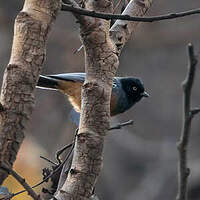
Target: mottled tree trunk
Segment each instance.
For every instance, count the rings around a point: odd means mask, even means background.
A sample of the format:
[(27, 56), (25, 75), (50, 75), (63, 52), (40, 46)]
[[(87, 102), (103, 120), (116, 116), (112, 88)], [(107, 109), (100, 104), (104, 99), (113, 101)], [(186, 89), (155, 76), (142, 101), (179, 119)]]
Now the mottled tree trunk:
[[(29, 121), (32, 111), (34, 103), (34, 97), (33, 92), (38, 79), (38, 77), (45, 59), (47, 37), (53, 22), (55, 19), (60, 8), (60, 0), (26, 0), (23, 8), (16, 18), (15, 23), (13, 43), (10, 61), (5, 71), (1, 93), (1, 107), (0, 112), (1, 116), (0, 121), (0, 165), (5, 165), (12, 166), (16, 158), (17, 153), (24, 138), (24, 134), (27, 123)], [(4, 181), (7, 176), (7, 172), (0, 168), (0, 185)]]
[[(85, 63), (86, 79), (82, 91), (82, 104), (81, 117), (78, 135), (77, 134), (72, 166), (65, 183), (55, 196), (59, 200), (86, 200), (91, 197), (103, 163), (102, 159), (104, 140), (109, 127), (110, 115), (110, 99), (112, 87), (112, 82), (119, 64), (118, 57), (122, 48), (120, 48), (119, 50), (118, 41), (120, 41), (122, 47), (128, 39), (135, 27), (138, 23), (125, 22), (123, 25), (119, 19), (114, 25), (115, 28), (111, 29), (112, 33), (110, 31), (110, 22), (106, 20), (88, 17), (81, 17), (74, 16), (79, 20), (81, 27), (81, 37), (85, 51)], [(99, 12), (106, 12), (108, 13), (112, 11), (112, 0), (86, 0), (84, 7), (87, 9)], [(138, 15), (143, 16), (151, 4), (151, 0), (134, 0), (128, 10), (130, 15), (137, 11)]]

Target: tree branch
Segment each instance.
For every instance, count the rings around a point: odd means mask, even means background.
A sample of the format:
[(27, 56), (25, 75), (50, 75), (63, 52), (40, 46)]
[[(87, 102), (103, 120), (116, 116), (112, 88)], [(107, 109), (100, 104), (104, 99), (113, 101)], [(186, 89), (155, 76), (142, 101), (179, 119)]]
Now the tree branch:
[(18, 174), (11, 168), (4, 165), (1, 167), (6, 170), (10, 174), (21, 184), (28, 193), (28, 195), (29, 195), (35, 200), (41, 200), (41, 197), (35, 193), (33, 189), (27, 184), (24, 178), (23, 178)]
[[(34, 185), (35, 186), (30, 186), (32, 189), (37, 187), (43, 184), (44, 183), (50, 178), (58, 172), (68, 160), (70, 155), (71, 155), (74, 147), (74, 143), (73, 142), (70, 150), (62, 163), (51, 173), (40, 182)], [(14, 193), (7, 196), (9, 197), (6, 197), (6, 200), (9, 199), (13, 198), (13, 197), (18, 195), (27, 191), (26, 189), (24, 190), (22, 190), (16, 193)], [(48, 159), (43, 157), (41, 158), (46, 160), (47, 160), (47, 161), (52, 163), (53, 165), (57, 165)], [(4, 200), (5, 199), (0, 199), (0, 200)], [(6, 167), (1, 167), (4, 168)]]
[[(77, 1), (71, 0), (62, 0), (63, 4), (62, 2), (61, 10), (65, 9), (64, 10), (68, 7), (70, 7), (76, 10), (82, 10), (76, 2)], [(84, 24), (86, 21), (85, 16), (81, 15), (80, 14), (76, 12), (72, 12), (72, 13), (76, 19), (77, 19), (80, 24)]]
[[(79, 130), (76, 139), (73, 160), (68, 176), (62, 187), (54, 197), (59, 200), (64, 199), (69, 200), (67, 199), (85, 200), (92, 197), (94, 188), (102, 167), (102, 158), (104, 139), (107, 133), (109, 127), (110, 111), (110, 101), (112, 86), (112, 82), (118, 66), (118, 58), (115, 53), (114, 46), (111, 41), (109, 34), (110, 22), (106, 20), (87, 17), (87, 20), (85, 24), (81, 24), (81, 39), (85, 48), (86, 78), (82, 91), (81, 117), (80, 121)], [(97, 1), (89, 0), (85, 2), (85, 9), (94, 10), (98, 12), (112, 12), (112, 1), (106, 0), (99, 0)]]
[[(69, 159), (73, 152), (75, 142), (74, 141), (69, 145), (67, 146), (70, 147), (71, 147), (67, 155), (62, 163), (58, 163), (60, 164), (58, 165), (50, 160), (46, 158), (45, 158), (42, 156), (40, 156), (41, 158), (53, 164), (53, 166), (57, 166), (54, 171), (53, 171), (46, 177), (41, 181), (33, 186), (31, 186), (32, 189), (37, 187), (48, 181), (49, 177), (50, 178), (57, 173), (58, 173), (59, 169), (60, 171), (64, 165)], [(13, 198), (13, 197), (25, 192), (26, 192), (26, 190), (22, 190), (20, 191), (19, 192), (8, 195), (9, 196), (5, 198), (9, 199)], [(76, 131), (77, 133), (77, 130)], [(57, 154), (56, 155), (57, 157)]]
[[(115, 44), (117, 52), (116, 52), (118, 56), (120, 55), (121, 51), (126, 43), (129, 39), (134, 31), (135, 31), (137, 26), (139, 23), (139, 21), (132, 22), (132, 21), (117, 20), (110, 29), (110, 36), (113, 43)], [(137, 16), (139, 17), (144, 16), (147, 11), (150, 7), (152, 3), (152, 0), (131, 0), (126, 7), (122, 14), (123, 15)]]
[(87, 16), (104, 19), (107, 20), (115, 19), (116, 20), (122, 20), (140, 22), (153, 22), (166, 20), (170, 19), (174, 19), (183, 17), (198, 14), (200, 14), (200, 9), (194, 9), (186, 11), (175, 13), (170, 13), (157, 16), (142, 17), (138, 17), (134, 16), (117, 14), (107, 13), (103, 13), (92, 11), (78, 7), (76, 7), (70, 4), (64, 4), (63, 2), (61, 9), (63, 11), (69, 11), (76, 14)]
[[(59, 0), (26, 0), (23, 9), (16, 18), (15, 23), (13, 43), (10, 61), (5, 71), (3, 81), (1, 93), (1, 107), (0, 130), (0, 139), (1, 143), (0, 148), (0, 166), (4, 164), (8, 165), (11, 169), (16, 157), (17, 153), (24, 138), (25, 129), (33, 109), (34, 101), (34, 97), (33, 93), (43, 64), (45, 59), (47, 37), (52, 25), (52, 24), (56, 17), (61, 5)], [(4, 181), (8, 174), (7, 171), (0, 169), (0, 185)]]
[[(117, 35), (124, 27), (123, 25), (120, 30), (116, 28), (121, 27), (120, 20), (116, 21), (112, 32), (117, 34), (110, 35), (110, 21), (96, 18), (87, 17), (85, 23), (81, 25), (81, 39), (85, 48), (85, 63), (86, 79), (82, 89), (81, 117), (79, 127), (79, 131), (76, 139), (73, 160), (67, 178), (65, 177), (65, 181), (61, 189), (59, 189), (55, 195), (55, 198), (59, 200), (63, 199), (67, 200), (70, 199), (83, 200), (90, 199), (93, 193), (94, 187), (99, 175), (102, 165), (102, 156), (104, 141), (104, 139), (109, 129), (110, 109), (110, 99), (112, 87), (112, 81), (118, 67), (119, 62), (118, 58), (119, 54), (116, 50), (116, 43), (112, 41), (115, 37), (120, 40)], [(96, 0), (89, 0), (84, 2), (85, 9), (92, 10), (98, 13), (112, 13), (112, 1), (104, 0), (94, 1)], [(150, 6), (151, 4), (151, 0), (131, 0), (132, 3), (128, 5), (128, 11), (122, 13), (138, 13), (138, 15), (144, 15)], [(135, 22), (125, 22), (134, 24), (130, 29), (132, 33), (135, 26)], [(123, 34), (126, 38), (127, 34)]]
[[(65, 161), (62, 169), (62, 173), (61, 171), (59, 182), (57, 187), (57, 191), (59, 191), (63, 185), (66, 180), (67, 176), (68, 173), (71, 166), (72, 158), (73, 158), (73, 154), (71, 151), (71, 157), (68, 157), (67, 162)], [(120, 123), (110, 128), (109, 127), (109, 131), (115, 130), (116, 129), (120, 129), (126, 126), (131, 125), (132, 125), (134, 121), (133, 120), (129, 120), (129, 121), (122, 123)], [(72, 146), (73, 144), (74, 146), (75, 141), (75, 139), (72, 143), (65, 146), (60, 150), (56, 152), (56, 160), (57, 158), (58, 162), (60, 162), (59, 157), (60, 154), (68, 148)], [(97, 198), (95, 199), (99, 198), (95, 195), (94, 195), (90, 197), (91, 200)]]
[(188, 177), (190, 173), (190, 169), (188, 168), (187, 159), (187, 149), (190, 135), (192, 118), (198, 113), (200, 112), (200, 109), (191, 109), (190, 100), (191, 102), (191, 93), (194, 80), (195, 76), (196, 65), (198, 61), (194, 53), (194, 49), (191, 43), (188, 46), (189, 61), (188, 68), (188, 72), (185, 79), (182, 83), (183, 90), (184, 94), (183, 95), (183, 125), (180, 140), (178, 143), (179, 158), (178, 171), (178, 189), (177, 200), (187, 200), (187, 183)]
[[(116, 48), (116, 53), (119, 57), (121, 52), (121, 51), (126, 43), (129, 39), (134, 31), (135, 31), (137, 26), (140, 22), (141, 19), (143, 19), (143, 17), (150, 7), (152, 3), (152, 0), (131, 0), (126, 7), (122, 14), (123, 15), (118, 15), (122, 19), (117, 20), (110, 29), (110, 36), (112, 41)], [(133, 21), (125, 21), (123, 20), (127, 17), (125, 16), (135, 16), (132, 18), (136, 19)], [(86, 11), (89, 15), (89, 13), (92, 15), (97, 12), (93, 11), (84, 10), (84, 14), (85, 12)], [(78, 51), (82, 50), (83, 44), (79, 49), (74, 52), (75, 53)], [(106, 14), (104, 14), (105, 19), (107, 19), (108, 14)], [(111, 15), (114, 16), (112, 14), (109, 14), (111, 17)], [(99, 17), (101, 16), (100, 14)]]
[(133, 120), (129, 120), (129, 121), (122, 123), (120, 123), (114, 126), (109, 128), (109, 132), (111, 130), (120, 129), (125, 126), (132, 125), (133, 125), (134, 121)]

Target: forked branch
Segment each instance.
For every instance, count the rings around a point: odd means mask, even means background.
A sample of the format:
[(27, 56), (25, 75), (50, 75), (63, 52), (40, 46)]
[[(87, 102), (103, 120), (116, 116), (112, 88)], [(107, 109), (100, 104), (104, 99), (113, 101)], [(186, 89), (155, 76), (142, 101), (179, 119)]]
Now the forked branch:
[[(91, 199), (93, 194), (94, 188), (102, 166), (102, 158), (104, 139), (109, 128), (110, 110), (110, 99), (112, 87), (112, 81), (115, 75), (119, 62), (118, 57), (122, 48), (127, 41), (131, 34), (135, 29), (138, 22), (126, 22), (125, 27), (121, 22), (121, 20), (117, 20), (110, 30), (110, 22), (106, 20), (88, 17), (85, 17), (87, 23), (81, 24), (81, 39), (84, 45), (86, 65), (86, 79), (82, 89), (81, 119), (80, 120), (79, 130), (76, 141), (71, 169), (68, 174), (61, 189), (56, 193), (55, 198), (59, 200), (64, 199)], [(149, 8), (151, 4), (152, 0), (131, 0), (123, 14), (128, 14), (132, 15), (143, 16)], [(112, 11), (112, 1), (102, 0), (97, 1), (90, 0), (84, 1), (86, 9), (96, 11), (94, 12), (111, 13)], [(128, 123), (116, 127), (120, 128), (121, 126), (130, 124)]]
[[(34, 200), (42, 200), (40, 196), (36, 194), (32, 188), (28, 184), (25, 180), (24, 178), (23, 178), (16, 172), (11, 168), (5, 165), (3, 165), (2, 168), (7, 171), (8, 171), (8, 173), (14, 177), (24, 188), (28, 193)], [(12, 194), (11, 195), (12, 197)]]
[(195, 76), (196, 65), (198, 61), (196, 55), (195, 57), (194, 49), (191, 43), (188, 46), (189, 61), (188, 68), (188, 72), (185, 79), (182, 83), (183, 91), (183, 122), (182, 131), (181, 135), (180, 140), (178, 143), (179, 158), (178, 169), (178, 189), (177, 200), (187, 200), (187, 185), (188, 177), (190, 173), (190, 169), (188, 168), (187, 157), (187, 150), (189, 141), (191, 126), (192, 118), (197, 114), (200, 112), (199, 108), (192, 109), (191, 106), (191, 93), (194, 80)]

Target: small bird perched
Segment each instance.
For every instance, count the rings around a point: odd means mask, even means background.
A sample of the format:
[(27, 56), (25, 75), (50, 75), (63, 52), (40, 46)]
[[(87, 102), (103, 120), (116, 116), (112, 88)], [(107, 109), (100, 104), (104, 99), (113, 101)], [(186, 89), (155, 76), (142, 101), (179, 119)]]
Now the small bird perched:
[[(149, 95), (145, 90), (143, 84), (140, 79), (131, 77), (115, 77), (113, 81), (111, 100), (110, 108), (111, 112), (111, 116), (113, 116), (124, 112), (131, 108), (135, 103), (139, 102), (142, 98), (143, 97), (149, 97)], [(46, 89), (58, 90), (68, 96), (70, 102), (75, 110), (80, 113), (81, 109), (81, 88), (85, 80), (86, 73), (65, 73), (64, 74), (46, 75), (47, 76), (40, 75), (39, 80), (37, 84), (37, 87), (41, 88)]]

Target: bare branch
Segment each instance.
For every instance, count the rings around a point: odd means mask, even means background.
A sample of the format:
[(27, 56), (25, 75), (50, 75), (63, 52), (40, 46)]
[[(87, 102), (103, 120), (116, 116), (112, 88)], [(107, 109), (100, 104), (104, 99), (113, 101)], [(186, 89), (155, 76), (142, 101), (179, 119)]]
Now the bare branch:
[(8, 173), (12, 175), (24, 188), (28, 193), (28, 195), (29, 195), (35, 200), (41, 200), (40, 196), (36, 194), (32, 188), (30, 188), (32, 187), (28, 185), (28, 182), (27, 184), (24, 178), (23, 178), (18, 174), (11, 168), (5, 165), (2, 165), (2, 168), (7, 171), (8, 171)]
[[(81, 115), (78, 134), (77, 134), (72, 164), (66, 180), (61, 188), (54, 197), (59, 200), (64, 199), (88, 199), (93, 195), (93, 191), (101, 170), (102, 164), (102, 158), (104, 139), (109, 127), (110, 111), (110, 100), (112, 88), (112, 82), (119, 63), (115, 51), (114, 46), (111, 41), (109, 34), (110, 22), (106, 20), (91, 18), (87, 17), (88, 23), (83, 24), (81, 27), (81, 39), (85, 48), (86, 78), (85, 82), (82, 87), (82, 92)], [(86, 9), (107, 13), (112, 12), (113, 6), (112, 1), (102, 0), (95, 1), (93, 0), (87, 0), (89, 1), (84, 1)]]
[[(116, 51), (116, 44), (113, 39), (116, 37), (110, 34), (110, 21), (104, 19), (87, 17), (86, 19), (86, 23), (81, 24), (81, 41), (83, 42), (85, 53), (85, 63), (86, 79), (82, 89), (81, 115), (78, 134), (76, 138), (74, 153), (72, 164), (67, 177), (64, 177), (65, 181), (55, 195), (55, 198), (59, 200), (64, 199), (87, 199), (91, 198), (97, 180), (102, 166), (102, 156), (104, 141), (106, 135), (109, 128), (110, 112), (110, 100), (112, 88), (112, 82), (119, 64), (118, 55), (120, 55)], [(83, 1), (86, 9), (93, 10), (97, 13), (113, 13), (112, 1), (102, 0), (97, 1), (93, 0), (89, 0), (87, 1)], [(150, 6), (151, 0), (133, 0), (130, 2), (135, 2), (134, 12), (130, 13), (138, 12), (142, 16)], [(121, 25), (119, 22), (115, 22), (115, 28)], [(128, 11), (132, 11), (130, 4), (126, 7), (129, 7)], [(111, 31), (119, 33), (119, 30), (113, 29)], [(120, 29), (123, 29), (130, 22), (126, 22), (126, 25)]]
[[(114, 23), (110, 29), (109, 34), (110, 32), (110, 37), (112, 41), (115, 45), (116, 49), (116, 53), (119, 57), (121, 52), (121, 51), (126, 43), (128, 41), (132, 34), (136, 29), (137, 25), (140, 23), (139, 20), (135, 21), (126, 21), (118, 19), (115, 23)], [(150, 7), (152, 3), (152, 0), (131, 0), (126, 7), (122, 14), (118, 16), (135, 16), (132, 18), (142, 18)], [(83, 46), (83, 44), (79, 49), (74, 52), (75, 53), (81, 50)], [(89, 11), (92, 13), (94, 13), (94, 11)], [(105, 18), (107, 15), (108, 14), (105, 14)]]
[[(62, 170), (60, 177), (59, 183), (57, 189), (57, 191), (59, 191), (63, 185), (63, 184), (65, 181), (67, 177), (67, 174), (70, 168), (71, 163), (70, 159), (72, 159), (73, 155), (70, 156), (72, 157), (66, 160), (69, 162), (65, 162), (65, 163)], [(133, 120), (129, 120), (129, 121), (122, 123), (117, 124), (117, 125), (110, 128), (109, 127), (109, 131), (112, 130), (116, 129), (120, 129), (125, 126), (132, 125), (134, 121)], [(64, 151), (73, 145), (74, 145), (75, 141), (75, 139), (72, 143), (65, 146), (60, 150), (56, 152), (56, 158), (60, 163), (59, 155), (63, 153), (63, 151)], [(95, 199), (99, 198), (95, 195), (94, 195), (90, 197), (91, 200), (97, 198)]]
[[(3, 82), (1, 92), (1, 101), (0, 138), (1, 143), (0, 148), (0, 164), (7, 164), (11, 169), (16, 157), (17, 153), (24, 138), (25, 130), (27, 123), (28, 122), (32, 112), (34, 103), (34, 89), (43, 64), (45, 60), (46, 47), (46, 43), (49, 32), (51, 29), (52, 23), (55, 19), (61, 7), (60, 0), (25, 0), (23, 9), (17, 16), (15, 22), (14, 34), (12, 50), (10, 60), (4, 74)], [(0, 169), (0, 185), (4, 181), (7, 176), (7, 171)]]
[(56, 158), (59, 163), (63, 163), (62, 162), (60, 158), (60, 155), (67, 149), (73, 146), (74, 146), (75, 141), (75, 139), (72, 143), (68, 144), (61, 149), (59, 149), (56, 153)]
[[(62, 0), (63, 3), (62, 4), (61, 10), (66, 9), (68, 7), (74, 8), (76, 10), (82, 10), (82, 8), (80, 8), (80, 6), (75, 2), (77, 1), (71, 0)], [(81, 13), (72, 12), (74, 16), (78, 21), (78, 22), (82, 24), (86, 22), (85, 16), (81, 15), (79, 14)]]
[(49, 159), (43, 156), (40, 156), (40, 158), (54, 165), (54, 166), (58, 166), (56, 165), (58, 164)]
[(88, 10), (78, 7), (74, 7), (76, 6), (66, 4), (62, 4), (61, 10), (64, 11), (69, 11), (76, 14), (87, 16), (104, 19), (109, 20), (113, 19), (118, 20), (132, 21), (143, 22), (153, 22), (166, 20), (170, 19), (174, 19), (183, 17), (198, 14), (200, 14), (200, 9), (194, 9), (186, 11), (176, 13), (162, 14), (164, 15), (145, 17), (139, 17), (127, 15), (114, 14), (110, 13), (102, 13)]
[(193, 108), (190, 112), (192, 116), (192, 117), (200, 112), (200, 108)]
[[(70, 154), (71, 156), (72, 151), (74, 148), (74, 146), (71, 147), (73, 148), (71, 148), (69, 153), (67, 155), (64, 161), (53, 171), (44, 179), (40, 182), (31, 187), (32, 189), (37, 187), (43, 184), (44, 183), (50, 178), (58, 172), (63, 166), (69, 158)], [(5, 197), (2, 199), (0, 199), (1, 200), (5, 200), (13, 198), (13, 197), (18, 195), (27, 191), (28, 190), (24, 190), (17, 192), (18, 193), (11, 194), (6, 197), (6, 199), (4, 199)], [(45, 160), (49, 161), (49, 160), (45, 158)], [(53, 164), (55, 164), (54, 162)]]
[(74, 148), (74, 143), (75, 145), (74, 141), (71, 145), (71, 148), (64, 160), (54, 171), (43, 180), (37, 184), (33, 186), (32, 187), (32, 188), (36, 188), (37, 187), (45, 182), (60, 170), (67, 161), (69, 158)]
[[(134, 31), (135, 31), (137, 26), (139, 23), (139, 21), (131, 21), (117, 20), (110, 29), (110, 36), (112, 40), (116, 47), (118, 57), (120, 55), (121, 51), (126, 43), (129, 39)], [(131, 0), (126, 7), (122, 14), (122, 16), (126, 16), (127, 15), (131, 16), (140, 17), (144, 16), (147, 11), (150, 7), (152, 3), (152, 0)]]
[(194, 53), (194, 49), (191, 43), (188, 46), (189, 61), (188, 68), (188, 72), (185, 79), (182, 84), (184, 93), (183, 96), (183, 125), (180, 140), (178, 143), (179, 158), (178, 171), (178, 182), (179, 180), (178, 189), (177, 200), (187, 200), (187, 183), (188, 177), (190, 173), (190, 169), (188, 168), (187, 159), (187, 148), (188, 146), (192, 119), (194, 115), (200, 112), (200, 109), (191, 109), (190, 101), (191, 99), (191, 93), (194, 80), (195, 76), (196, 65), (198, 61)]
[(117, 129), (120, 129), (125, 126), (132, 125), (133, 125), (134, 121), (133, 120), (129, 120), (129, 121), (122, 123), (120, 123), (115, 126), (109, 128), (109, 132), (111, 130)]

